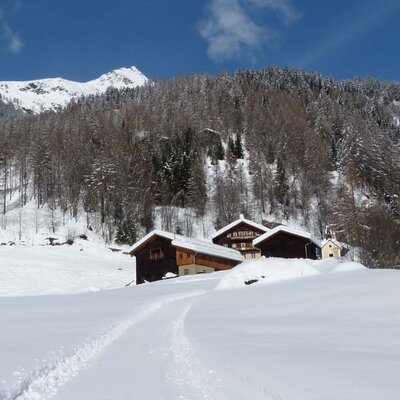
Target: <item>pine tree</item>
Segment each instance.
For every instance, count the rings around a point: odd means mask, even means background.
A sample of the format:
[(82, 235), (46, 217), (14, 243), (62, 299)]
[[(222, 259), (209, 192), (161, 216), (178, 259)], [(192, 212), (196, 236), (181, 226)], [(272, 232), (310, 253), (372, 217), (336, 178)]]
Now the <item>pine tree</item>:
[(243, 159), (244, 155), (244, 154), (242, 146), (241, 136), (239, 132), (236, 137), (236, 139), (234, 143), (234, 148), (233, 152), (236, 158), (239, 159)]
[(286, 170), (285, 169), (283, 160), (280, 158), (278, 158), (277, 163), (277, 167), (275, 179), (275, 195), (279, 203), (285, 206), (288, 206), (288, 196), (289, 186), (287, 180)]
[(235, 143), (231, 136), (228, 140), (227, 150), (228, 154), (227, 153), (228, 159), (236, 159), (236, 152)]
[(186, 199), (189, 194), (189, 187), (190, 181), (193, 176), (193, 168), (192, 166), (195, 153), (195, 141), (193, 129), (188, 128), (184, 132), (179, 134), (165, 144), (161, 150), (161, 157), (159, 163), (160, 172), (162, 178), (167, 185), (170, 192), (174, 197), (179, 199), (179, 203), (184, 207)]

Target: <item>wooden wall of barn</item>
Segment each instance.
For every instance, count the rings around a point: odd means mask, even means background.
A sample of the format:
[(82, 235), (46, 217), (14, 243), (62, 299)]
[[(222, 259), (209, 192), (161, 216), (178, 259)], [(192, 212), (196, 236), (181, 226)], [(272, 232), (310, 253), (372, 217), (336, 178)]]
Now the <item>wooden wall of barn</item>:
[[(168, 272), (178, 274), (178, 269), (176, 261), (176, 253), (175, 249), (171, 244), (171, 240), (159, 237), (156, 237), (153, 241), (146, 243), (144, 247), (135, 254), (136, 258), (136, 280), (137, 284), (143, 283), (145, 281), (152, 281), (161, 280), (164, 275)], [(151, 259), (151, 251), (157, 251), (159, 248), (163, 253), (163, 258), (159, 259)]]
[(260, 243), (258, 243), (256, 247), (260, 248), (262, 256), (270, 257), (293, 258), (302, 258), (317, 259), (319, 248), (309, 240), (305, 238), (284, 232), (278, 232), (278, 233)]

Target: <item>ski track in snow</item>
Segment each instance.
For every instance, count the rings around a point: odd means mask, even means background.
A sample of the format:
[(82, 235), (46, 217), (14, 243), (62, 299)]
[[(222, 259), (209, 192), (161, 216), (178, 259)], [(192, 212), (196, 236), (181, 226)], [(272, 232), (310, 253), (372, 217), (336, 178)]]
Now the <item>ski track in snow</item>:
[[(185, 332), (185, 320), (194, 302), (190, 302), (171, 324), (170, 332), (171, 344), (167, 352), (172, 361), (173, 367), (169, 369), (166, 378), (176, 387), (179, 394), (178, 400), (228, 400), (232, 399), (222, 388), (230, 387), (230, 391), (234, 391), (234, 387), (247, 387), (252, 393), (255, 399), (280, 400), (293, 400), (270, 391), (262, 384), (245, 375), (241, 370), (234, 367), (228, 376), (219, 373), (214, 366), (208, 367), (199, 360)], [(84, 369), (90, 366), (90, 362), (94, 357), (98, 356), (111, 344), (117, 340), (131, 328), (143, 320), (152, 316), (163, 307), (172, 303), (203, 295), (208, 291), (200, 290), (184, 294), (167, 296), (144, 307), (135, 315), (123, 321), (118, 323), (69, 354), (46, 366), (34, 371), (23, 380), (6, 391), (0, 392), (0, 400), (48, 400), (56, 395), (59, 387), (66, 384)]]
[(5, 392), (0, 393), (0, 400), (44, 400), (49, 399), (57, 393), (58, 387), (64, 385), (80, 372), (84, 368), (88, 367), (90, 361), (96, 356), (100, 354), (112, 343), (118, 339), (130, 328), (138, 323), (142, 320), (151, 316), (164, 306), (171, 303), (200, 295), (206, 293), (203, 291), (195, 291), (186, 294), (180, 295), (167, 296), (143, 308), (139, 313), (132, 317), (115, 325), (108, 330), (93, 339), (88, 343), (74, 350), (69, 355), (62, 358), (52, 364), (33, 372), (29, 377), (25, 378), (22, 382)]
[[(174, 368), (171, 369), (167, 377), (172, 383), (176, 385), (181, 393), (177, 399), (182, 400), (230, 400), (231, 398), (217, 389), (218, 386), (231, 387), (237, 386), (246, 387), (251, 391), (253, 398), (271, 400), (293, 400), (292, 398), (284, 397), (277, 393), (266, 389), (264, 385), (254, 381), (253, 379), (238, 370), (231, 371), (232, 375), (225, 377), (217, 371), (215, 367), (208, 368), (202, 364), (196, 356), (192, 346), (188, 338), (185, 333), (185, 319), (193, 304), (189, 304), (173, 323), (171, 331), (171, 350)], [(193, 393), (196, 393), (196, 397), (193, 397)]]
[[(171, 368), (167, 378), (169, 380), (176, 385), (181, 393), (178, 398), (181, 400), (192, 400), (196, 399), (203, 400), (227, 400), (226, 396), (216, 390), (216, 385), (219, 380), (214, 374), (213, 370), (208, 370), (202, 365), (195, 355), (191, 345), (184, 331), (185, 319), (191, 307), (190, 303), (172, 324), (171, 337), (172, 342), (170, 351), (172, 355), (174, 368)], [(196, 393), (196, 398), (193, 397), (193, 393)]]

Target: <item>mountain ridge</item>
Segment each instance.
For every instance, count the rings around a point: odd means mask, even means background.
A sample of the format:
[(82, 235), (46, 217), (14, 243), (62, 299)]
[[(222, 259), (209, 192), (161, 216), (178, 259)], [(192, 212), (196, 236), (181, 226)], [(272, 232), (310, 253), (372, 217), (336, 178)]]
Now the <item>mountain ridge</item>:
[(106, 73), (95, 79), (85, 82), (78, 82), (64, 79), (59, 77), (53, 78), (48, 78), (25, 81), (0, 81), (0, 99), (7, 104), (13, 104), (15, 108), (20, 109), (26, 112), (36, 114), (49, 110), (58, 111), (67, 105), (71, 100), (90, 95), (102, 94), (110, 87), (118, 89), (131, 88), (144, 85), (148, 80), (146, 76), (134, 66), (130, 67), (116, 69)]

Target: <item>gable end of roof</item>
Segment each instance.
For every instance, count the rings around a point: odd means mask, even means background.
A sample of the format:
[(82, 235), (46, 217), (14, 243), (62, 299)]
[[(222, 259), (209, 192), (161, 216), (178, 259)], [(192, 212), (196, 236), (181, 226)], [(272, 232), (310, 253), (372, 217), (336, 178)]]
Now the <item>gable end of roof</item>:
[(212, 240), (220, 236), (241, 223), (244, 223), (248, 225), (261, 231), (268, 232), (269, 230), (270, 229), (260, 224), (254, 222), (250, 220), (243, 218), (239, 218), (241, 219), (236, 220), (222, 228), (216, 232), (211, 236)]
[(130, 248), (128, 252), (131, 256), (135, 254), (135, 252), (141, 248), (144, 244), (154, 237), (157, 236), (170, 240), (174, 240), (175, 236), (174, 234), (169, 232), (158, 230), (153, 230), (137, 242)]

